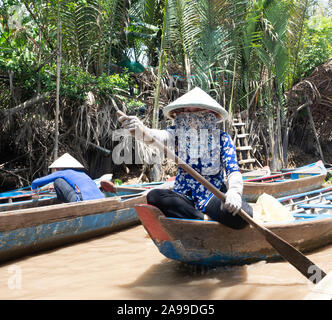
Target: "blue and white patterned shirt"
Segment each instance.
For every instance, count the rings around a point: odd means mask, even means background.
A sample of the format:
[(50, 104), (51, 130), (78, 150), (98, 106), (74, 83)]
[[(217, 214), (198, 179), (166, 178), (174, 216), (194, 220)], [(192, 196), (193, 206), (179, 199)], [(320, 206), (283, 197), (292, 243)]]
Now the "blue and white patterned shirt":
[[(231, 173), (239, 170), (235, 147), (229, 135), (216, 127), (217, 120), (214, 114), (204, 112), (200, 113), (182, 113), (175, 118), (175, 125), (166, 129), (174, 139), (175, 152), (179, 158), (183, 160), (200, 174), (219, 190), (225, 182), (225, 173), (228, 177)], [(213, 194), (193, 178), (180, 167), (178, 167), (175, 183), (174, 191), (185, 196), (194, 201), (195, 207), (204, 212), (206, 206)]]

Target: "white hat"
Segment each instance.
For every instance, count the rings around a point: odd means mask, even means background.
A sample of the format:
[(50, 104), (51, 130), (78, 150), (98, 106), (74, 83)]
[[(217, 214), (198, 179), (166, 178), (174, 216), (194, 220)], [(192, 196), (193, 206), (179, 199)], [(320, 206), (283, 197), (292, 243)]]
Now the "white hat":
[(50, 169), (53, 168), (84, 168), (84, 166), (69, 154), (67, 153), (66, 153), (60, 157), (52, 163), (49, 167)]
[(172, 119), (172, 111), (182, 108), (189, 107), (196, 107), (212, 111), (216, 113), (226, 120), (228, 117), (228, 112), (215, 100), (209, 95), (198, 87), (196, 87), (180, 97), (170, 104), (163, 108), (164, 116)]

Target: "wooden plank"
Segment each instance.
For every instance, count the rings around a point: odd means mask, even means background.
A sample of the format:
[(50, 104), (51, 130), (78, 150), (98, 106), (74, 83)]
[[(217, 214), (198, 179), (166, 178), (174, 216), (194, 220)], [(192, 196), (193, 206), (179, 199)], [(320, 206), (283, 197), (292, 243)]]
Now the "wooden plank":
[(245, 134), (238, 134), (237, 137), (240, 138), (245, 138), (250, 135), (247, 133), (243, 133)]
[[(318, 195), (315, 197), (319, 197), (323, 196), (324, 197), (324, 193), (331, 191), (332, 191), (332, 186), (330, 187), (323, 188), (316, 190), (315, 190), (308, 192), (302, 193), (298, 193), (294, 195), (287, 196), (282, 198), (278, 198), (278, 201), (282, 202), (285, 201), (289, 200), (293, 200), (306, 196), (310, 196), (316, 194)], [(331, 196), (329, 196), (324, 198), (328, 199)], [(309, 198), (308, 200), (312, 199), (313, 198)], [(332, 201), (332, 196), (331, 199)]]
[(252, 147), (250, 146), (239, 146), (241, 147), (236, 147), (236, 151), (237, 150), (241, 151), (252, 150)]
[(55, 196), (51, 198), (37, 199), (11, 203), (9, 204), (0, 204), (0, 212), (11, 211), (15, 210), (31, 208), (45, 206), (60, 203)]
[(301, 193), (321, 188), (323, 182), (326, 174), (321, 174), (293, 180), (292, 179), (282, 182), (266, 183), (258, 182), (244, 181), (243, 194), (244, 199), (248, 202), (255, 202), (259, 195), (263, 194), (264, 192), (271, 195), (276, 198), (288, 196), (288, 195), (297, 193)]
[(72, 203), (66, 203), (43, 207), (9, 211), (0, 215), (0, 232), (5, 231), (29, 227), (29, 226), (33, 226), (70, 218), (112, 211), (130, 207), (137, 203), (146, 203), (146, 195), (142, 195), (135, 198), (124, 201), (120, 201), (120, 197), (108, 198), (95, 200), (91, 200)]
[(253, 159), (247, 159), (239, 161), (239, 165), (240, 164), (252, 163), (256, 161)]

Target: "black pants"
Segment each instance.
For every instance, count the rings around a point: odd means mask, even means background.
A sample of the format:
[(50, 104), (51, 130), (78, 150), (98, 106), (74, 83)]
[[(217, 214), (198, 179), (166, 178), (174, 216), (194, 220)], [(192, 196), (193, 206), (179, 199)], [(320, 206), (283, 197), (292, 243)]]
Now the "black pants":
[[(160, 189), (152, 189), (147, 195), (147, 203), (157, 207), (168, 217), (191, 219), (204, 219), (203, 213), (196, 209), (193, 201), (191, 201), (186, 197), (170, 190)], [(205, 212), (211, 219), (219, 222), (222, 224), (234, 229), (242, 229), (249, 224), (245, 221), (239, 215), (230, 213), (227, 209), (223, 208), (221, 200), (214, 196), (213, 195), (207, 206)], [(246, 211), (251, 216), (253, 216), (253, 211), (251, 206), (243, 200), (242, 202), (242, 209)]]
[[(57, 195), (57, 199), (62, 202), (68, 203), (71, 202), (77, 202), (77, 195), (75, 191), (65, 180), (61, 178), (57, 178), (54, 182), (54, 188)], [(80, 195), (79, 193), (80, 199), (82, 201), (81, 193)]]

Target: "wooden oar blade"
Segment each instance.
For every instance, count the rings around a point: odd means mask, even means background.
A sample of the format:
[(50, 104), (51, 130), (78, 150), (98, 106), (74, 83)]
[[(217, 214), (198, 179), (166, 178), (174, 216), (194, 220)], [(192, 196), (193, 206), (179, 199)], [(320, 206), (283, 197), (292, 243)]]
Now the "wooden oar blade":
[(298, 250), (289, 243), (280, 238), (279, 236), (270, 232), (264, 232), (265, 239), (269, 242), (284, 259), (289, 262), (298, 270), (308, 279), (314, 283), (317, 283), (326, 276), (326, 273), (317, 266)]
[(292, 245), (262, 225), (258, 223), (243, 210), (241, 209), (238, 213), (240, 216), (259, 231), (271, 245), (285, 260), (289, 262), (298, 270), (308, 279), (314, 283), (318, 283), (322, 278), (326, 276), (326, 273), (322, 270)]

